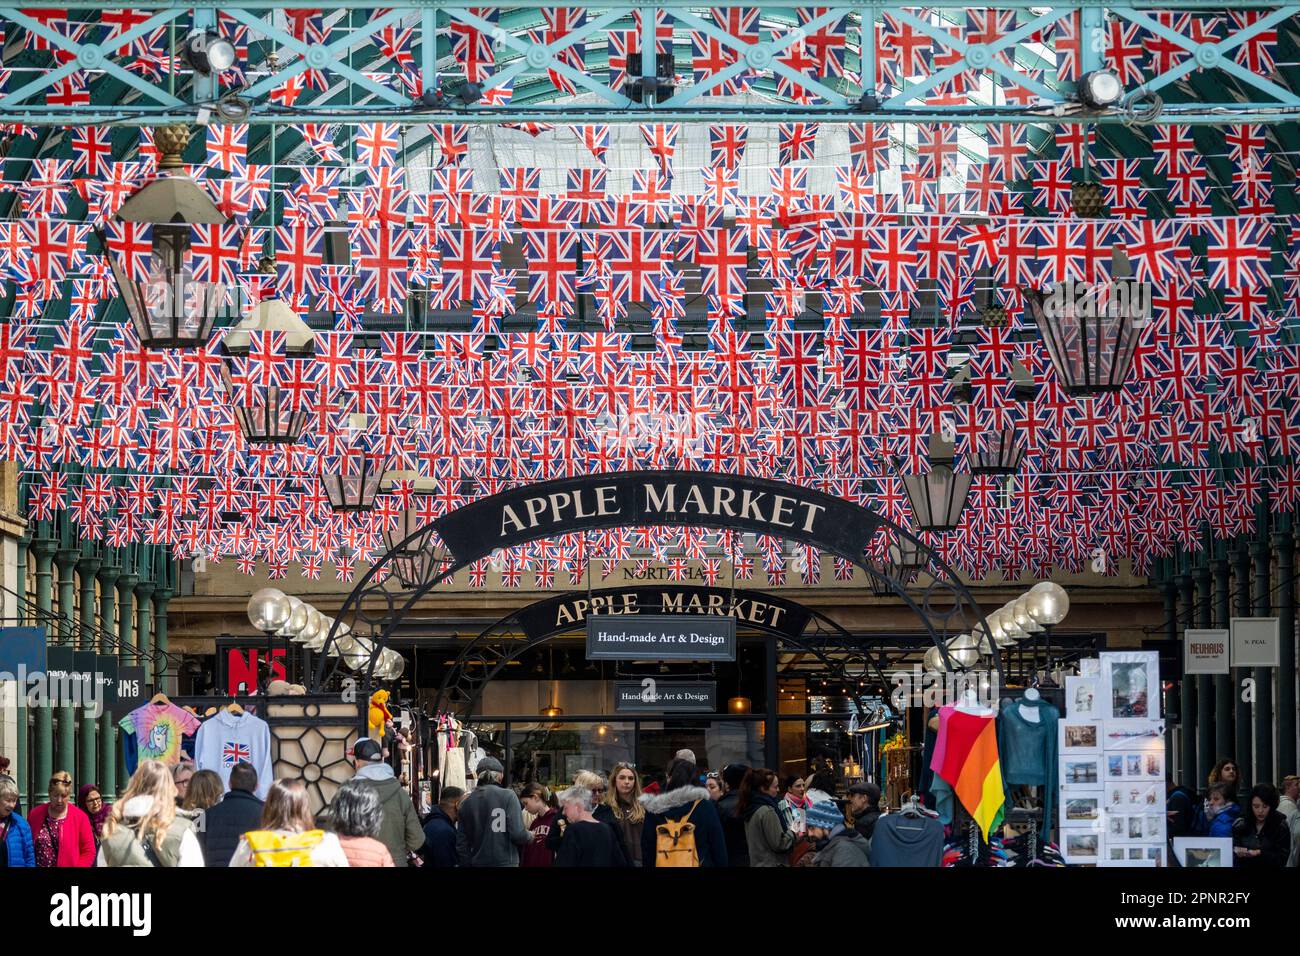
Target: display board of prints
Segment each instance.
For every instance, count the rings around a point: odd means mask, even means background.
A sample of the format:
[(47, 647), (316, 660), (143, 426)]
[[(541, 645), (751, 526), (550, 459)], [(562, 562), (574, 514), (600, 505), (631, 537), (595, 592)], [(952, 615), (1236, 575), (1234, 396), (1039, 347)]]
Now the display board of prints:
[(1060, 846), (1067, 863), (1077, 865), (1116, 866), (1166, 866), (1165, 765), (1164, 722), (1160, 717), (1158, 655), (1148, 652), (1102, 652), (1098, 659), (1081, 662), (1080, 677), (1066, 678), (1066, 714), (1059, 728)]

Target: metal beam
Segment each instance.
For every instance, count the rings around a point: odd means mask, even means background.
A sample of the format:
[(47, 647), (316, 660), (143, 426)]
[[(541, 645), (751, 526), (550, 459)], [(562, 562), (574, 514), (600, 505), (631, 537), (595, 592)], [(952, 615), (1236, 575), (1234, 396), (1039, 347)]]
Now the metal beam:
[[(586, 11), (585, 19), (557, 33), (543, 15), (555, 5), (537, 0), (508, 0), (490, 7), (468, 7), (451, 0), (407, 0), (362, 23), (359, 16), (322, 17), (316, 32), (293, 27), (320, 9), (253, 0), (234, 3), (146, 0), (133, 6), (153, 16), (119, 35), (100, 25), (101, 13), (121, 6), (116, 0), (83, 3), (62, 19), (41, 12), (67, 9), (63, 0), (33, 0), (20, 7), (0, 7), (21, 52), (8, 58), (9, 90), (0, 94), (0, 122), (43, 126), (115, 123), (138, 125), (199, 121), (216, 106), (217, 78), (198, 76), (178, 62), (151, 77), (138, 72), (138, 44), (152, 44), (151, 55), (174, 56), (176, 51), (149, 33), (164, 29), (175, 43), (192, 28), (239, 24), (248, 50), (239, 84), (224, 82), (224, 99), (239, 94), (255, 124), (392, 122), (396, 124), (562, 122), (567, 125), (701, 122), (1082, 123), (1133, 123), (1135, 106), (1159, 94), (1164, 106), (1152, 123), (1282, 122), (1300, 116), (1290, 24), (1300, 15), (1300, 5), (1249, 0), (1149, 2), (1112, 6), (1090, 0), (1051, 5), (1004, 0), (972, 20), (967, 6), (925, 7), (847, 0), (829, 8), (770, 7), (736, 0), (716, 0), (708, 8), (756, 8), (760, 16), (738, 37), (726, 30), (726, 19), (679, 0), (611, 4)], [(1126, 68), (1127, 97), (1121, 106), (1099, 112), (1082, 109), (1074, 92), (1079, 73), (1107, 66), (1105, 40), (1112, 24), (1139, 28), (1139, 38), (1164, 45), (1161, 61), (1143, 60), (1140, 81)], [(665, 104), (632, 102), (628, 73), (603, 52), (618, 35), (628, 37), (624, 55), (652, 42), (675, 52), (675, 90)], [(471, 78), (487, 93), (527, 87), (524, 102), (428, 108), (412, 98), (412, 89), (438, 89), (453, 92)], [(304, 90), (288, 103), (271, 99), (275, 91), (310, 69), (339, 82), (347, 92), (340, 104), (330, 91)], [(472, 68), (449, 52), (452, 34), (475, 41), (481, 57)], [(1190, 93), (1186, 83), (1192, 73), (1213, 78), (1222, 95), (1210, 100)], [(716, 44), (721, 62), (694, 63), (694, 41)], [(1250, 11), (1254, 19), (1177, 16), (1196, 11)], [(67, 84), (86, 87), (90, 102), (68, 102)], [(373, 4), (347, 0), (329, 11), (371, 10)], [(897, 42), (903, 30), (913, 42), (901, 68)], [(749, 96), (714, 95), (738, 83), (756, 92)], [(1260, 57), (1256, 47), (1266, 41), (1285, 55)], [(1198, 35), (1209, 18), (1223, 26), (1211, 36)], [(653, 76), (655, 59), (642, 57), (640, 75)], [(121, 83), (140, 95), (123, 103)], [(380, 65), (369, 71), (357, 69), (356, 60)], [(549, 84), (548, 103), (533, 92)], [(1033, 62), (1045, 62), (1041, 77), (1032, 71)], [(571, 59), (585, 45), (591, 57)], [(977, 24), (997, 22), (992, 33)]]

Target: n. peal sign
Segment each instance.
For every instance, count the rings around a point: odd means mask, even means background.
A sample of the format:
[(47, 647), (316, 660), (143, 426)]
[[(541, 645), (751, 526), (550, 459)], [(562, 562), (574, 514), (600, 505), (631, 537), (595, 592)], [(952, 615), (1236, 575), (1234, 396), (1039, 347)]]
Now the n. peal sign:
[(734, 661), (736, 657), (736, 641), (735, 618), (728, 616), (639, 616), (592, 615), (587, 618), (586, 657), (591, 660), (695, 661), (703, 660)]
[(794, 638), (802, 634), (811, 616), (806, 608), (776, 596), (763, 593), (690, 585), (646, 585), (561, 595), (541, 601), (517, 612), (516, 617), (529, 640), (537, 640), (553, 634), (581, 629), (589, 615), (731, 615), (741, 627), (750, 624)]
[(701, 681), (670, 681), (647, 677), (638, 681), (616, 681), (614, 691), (615, 695), (614, 708), (616, 713), (714, 713), (717, 708), (716, 683)]
[(1230, 618), (1232, 666), (1272, 668), (1280, 666), (1280, 628), (1279, 619), (1262, 617), (1238, 618)]
[(1230, 651), (1230, 637), (1228, 629), (1187, 629), (1184, 633), (1184, 674), (1227, 674), (1231, 671), (1229, 665)]
[(575, 477), (534, 484), (481, 499), (441, 516), (433, 523), (438, 535), (458, 563), (473, 561), (497, 550), (573, 532), (625, 526), (684, 526), (735, 529), (804, 542), (857, 561), (882, 523), (882, 518), (854, 503), (812, 489), (758, 478), (702, 472), (649, 471)]

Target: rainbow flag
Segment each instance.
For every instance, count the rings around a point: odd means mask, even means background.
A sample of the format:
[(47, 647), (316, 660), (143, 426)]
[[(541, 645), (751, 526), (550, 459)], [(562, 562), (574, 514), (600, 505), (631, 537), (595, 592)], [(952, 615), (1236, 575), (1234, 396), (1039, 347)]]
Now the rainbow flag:
[(996, 738), (995, 716), (986, 717), (964, 713), (954, 708), (945, 707), (940, 711), (941, 723), (939, 737), (943, 744), (941, 765), (933, 768), (953, 789), (959, 801), (980, 827), (984, 840), (988, 841), (990, 831), (1002, 822), (1005, 799)]

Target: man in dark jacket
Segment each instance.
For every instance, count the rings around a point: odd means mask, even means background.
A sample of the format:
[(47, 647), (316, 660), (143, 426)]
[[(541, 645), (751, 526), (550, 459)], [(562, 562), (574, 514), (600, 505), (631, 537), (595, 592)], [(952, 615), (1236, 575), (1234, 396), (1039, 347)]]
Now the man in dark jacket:
[(869, 842), (859, 831), (847, 827), (843, 816), (833, 802), (815, 803), (806, 809), (806, 819), (809, 837), (815, 841), (815, 852), (812, 858), (812, 866), (840, 868), (869, 866)]
[(667, 821), (679, 821), (689, 816), (689, 821), (694, 827), (694, 839), (700, 867), (726, 867), (728, 863), (726, 844), (721, 822), (716, 806), (706, 789), (694, 784), (698, 774), (695, 763), (677, 757), (669, 766), (664, 792), (640, 797), (647, 814), (642, 829), (642, 867), (653, 867), (657, 865), (657, 827)]
[(533, 836), (523, 824), (522, 807), (517, 796), (502, 786), (504, 768), (496, 758), (484, 757), (476, 767), (477, 786), (461, 802), (458, 815), (457, 846), (459, 865), (478, 867), (517, 867), (519, 863), (519, 848), (529, 843)]
[(727, 792), (717, 801), (717, 809), (721, 819), (728, 858), (728, 866), (749, 868), (749, 859), (745, 831), (745, 821), (740, 818), (738, 804), (741, 786), (750, 767), (742, 764), (732, 764), (723, 768), (721, 774)]
[(458, 866), (456, 821), (459, 807), (464, 791), (456, 787), (447, 787), (442, 790), (438, 804), (429, 815), (424, 824), (425, 844), (421, 852), (427, 866), (452, 867)]
[(876, 821), (881, 813), (879, 806), (881, 791), (877, 784), (870, 782), (859, 782), (850, 786), (848, 790), (849, 799), (848, 810), (853, 823), (853, 828), (867, 840), (871, 840)]
[(408, 852), (418, 851), (424, 844), (424, 834), (410, 797), (397, 779), (391, 766), (384, 762), (382, 748), (378, 742), (369, 738), (360, 738), (354, 746), (353, 753), (357, 768), (354, 779), (363, 780), (378, 792), (382, 811), (382, 820), (378, 839), (387, 847), (396, 867), (408, 866)]
[(259, 778), (252, 764), (241, 761), (232, 768), (229, 780), (230, 789), (219, 803), (204, 811), (199, 824), (195, 828), (208, 867), (227, 867), (243, 834), (260, 828), (263, 804), (255, 795)]

